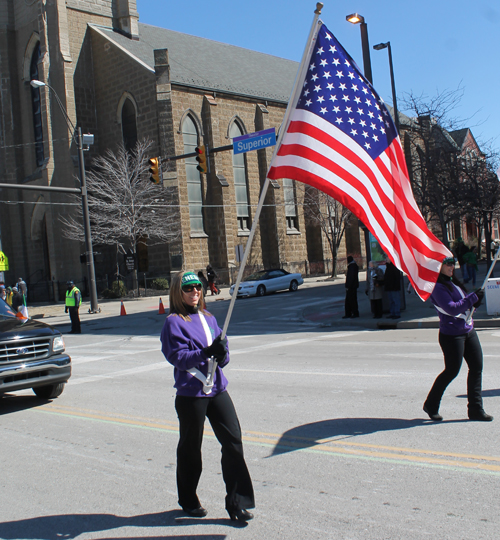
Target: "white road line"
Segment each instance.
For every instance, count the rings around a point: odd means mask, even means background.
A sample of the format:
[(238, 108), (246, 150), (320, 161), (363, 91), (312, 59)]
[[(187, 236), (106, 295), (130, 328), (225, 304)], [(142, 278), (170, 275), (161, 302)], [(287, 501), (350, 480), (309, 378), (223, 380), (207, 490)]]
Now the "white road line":
[(237, 355), (264, 349), (276, 348), (286, 346), (292, 346), (296, 345), (310, 342), (315, 341), (320, 341), (325, 339), (329, 339), (345, 337), (349, 337), (355, 334), (351, 332), (349, 333), (338, 333), (325, 335), (321, 334), (310, 338), (297, 339), (293, 340), (285, 340), (247, 348), (243, 349), (231, 350), (230, 353), (231, 356)]
[(144, 366), (141, 366), (125, 370), (105, 374), (86, 377), (78, 378), (71, 378), (68, 383), (70, 385), (76, 385), (99, 381), (109, 379), (111, 379), (122, 376), (133, 375), (139, 373), (147, 372), (166, 368), (171, 366), (165, 361), (163, 362), (157, 363)]
[(134, 355), (138, 355), (154, 351), (159, 352), (161, 347), (157, 346), (159, 347), (144, 349), (138, 349), (126, 351), (122, 350), (118, 350), (110, 354), (106, 354), (99, 356), (101, 357), (96, 356), (91, 359), (87, 359), (87, 356), (71, 356), (73, 363), (78, 364), (100, 360), (117, 359), (115, 358), (120, 357)]

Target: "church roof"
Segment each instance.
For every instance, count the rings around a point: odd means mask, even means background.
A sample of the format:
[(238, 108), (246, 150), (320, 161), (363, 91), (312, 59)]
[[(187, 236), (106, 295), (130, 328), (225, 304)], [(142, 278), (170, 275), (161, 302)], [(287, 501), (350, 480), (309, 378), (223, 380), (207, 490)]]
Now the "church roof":
[(132, 40), (110, 28), (91, 24), (89, 25), (154, 72), (154, 49), (168, 49), (171, 83), (177, 84), (212, 92), (224, 92), (258, 99), (288, 103), (298, 66), (297, 62), (210, 40), (154, 26), (139, 23), (139, 40)]

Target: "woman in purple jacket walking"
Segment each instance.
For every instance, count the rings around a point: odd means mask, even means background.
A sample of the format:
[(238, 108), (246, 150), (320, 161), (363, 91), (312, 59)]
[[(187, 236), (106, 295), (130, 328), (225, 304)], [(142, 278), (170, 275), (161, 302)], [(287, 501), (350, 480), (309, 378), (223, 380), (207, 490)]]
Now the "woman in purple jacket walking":
[[(226, 389), (228, 383), (221, 369), (228, 364), (227, 338), (221, 339), (221, 331), (215, 318), (206, 309), (202, 285), (197, 275), (191, 272), (182, 272), (173, 278), (170, 291), (170, 311), (161, 333), (162, 351), (166, 358), (174, 367), (174, 386), (177, 390), (175, 404), (180, 426), (180, 437), (177, 449), (177, 484), (179, 503), (185, 513), (193, 517), (204, 517), (208, 513), (201, 505), (196, 491), (202, 470), (202, 459), (201, 450), (205, 417), (209, 419), (215, 435), (222, 447), (222, 472), (227, 491), (225, 505), (231, 520), (246, 522), (254, 517), (247, 509), (255, 506), (252, 482), (244, 459), (241, 429), (233, 403)], [(207, 379), (214, 362), (218, 363), (212, 381)]]
[(484, 290), (479, 290), (468, 294), (465, 287), (455, 276), (455, 260), (452, 256), (444, 259), (438, 279), (430, 299), (438, 312), (440, 322), (439, 331), (439, 343), (444, 355), (445, 370), (436, 378), (424, 404), (423, 409), (434, 422), (444, 420), (439, 413), (439, 408), (442, 397), (446, 388), (459, 373), (464, 358), (469, 368), (467, 382), (468, 410), (468, 419), (480, 421), (492, 421), (493, 417), (484, 412), (482, 398), (482, 378), (483, 358), (481, 346), (473, 324), (471, 308), (478, 308), (484, 297)]

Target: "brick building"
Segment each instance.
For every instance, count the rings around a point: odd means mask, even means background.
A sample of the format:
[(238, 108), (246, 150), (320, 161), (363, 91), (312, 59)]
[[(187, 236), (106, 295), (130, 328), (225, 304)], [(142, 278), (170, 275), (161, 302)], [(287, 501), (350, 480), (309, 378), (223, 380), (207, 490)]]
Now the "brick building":
[[(51, 90), (29, 86), (31, 78), (46, 82), (56, 91), (72, 122), (95, 136), (95, 143), (86, 154), (86, 162), (123, 142), (128, 147), (146, 137), (153, 141), (152, 155), (168, 156), (192, 152), (196, 145), (205, 144), (212, 148), (230, 144), (233, 137), (272, 127), (279, 129), (297, 69), (296, 62), (140, 23), (135, 0), (61, 0), (45, 1), (5, 0), (0, 4), (0, 182), (31, 185), (78, 187), (78, 159), (72, 135)], [(181, 238), (175, 244), (143, 248), (139, 254), (140, 267), (151, 275), (165, 275), (180, 268), (200, 270), (210, 263), (226, 283), (236, 276), (238, 246), (245, 246), (273, 148), (233, 156), (231, 151), (211, 155), (211, 172), (201, 176), (192, 158), (171, 162), (163, 171), (163, 182), (172, 195), (181, 228)], [(67, 194), (0, 189), (0, 237), (2, 250), (8, 255), (10, 268), (4, 277), (8, 284), (23, 275), (39, 299), (58, 299), (66, 279), (85, 280), (86, 266), (79, 261), (83, 246), (62, 236), (60, 218), (72, 211)], [(268, 267), (279, 266), (304, 273), (329, 271), (329, 249), (319, 228), (305, 221), (300, 192), (289, 179), (277, 182), (268, 193), (248, 264)], [(98, 281), (116, 272), (116, 253), (107, 247), (93, 246), (104, 254), (95, 264)], [(346, 235), (349, 252), (361, 257), (362, 249), (357, 224)], [(341, 248), (340, 257), (345, 256), (345, 246)]]

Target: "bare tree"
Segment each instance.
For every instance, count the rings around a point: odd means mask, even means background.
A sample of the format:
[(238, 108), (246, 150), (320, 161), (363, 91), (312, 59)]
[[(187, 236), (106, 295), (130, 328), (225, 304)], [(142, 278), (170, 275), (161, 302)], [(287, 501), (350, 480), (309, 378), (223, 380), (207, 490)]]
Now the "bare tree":
[[(500, 212), (500, 181), (495, 171), (498, 166), (499, 157), (497, 152), (489, 148), (485, 152), (478, 155), (472, 152), (466, 152), (460, 161), (461, 165), (461, 176), (462, 180), (460, 188), (461, 211), (463, 215), (475, 223), (479, 231), (484, 230), (484, 235), (488, 267), (491, 263), (491, 245), (493, 220)], [(478, 234), (478, 255), (481, 251), (481, 234)]]
[(339, 202), (320, 190), (309, 186), (304, 186), (304, 211), (305, 219), (314, 224), (318, 225), (326, 238), (329, 246), (332, 258), (332, 277), (336, 277), (337, 265), (338, 251), (347, 226), (352, 215), (352, 213)]
[(463, 90), (460, 86), (457, 90), (445, 91), (434, 97), (429, 97), (425, 95), (417, 96), (411, 93), (406, 94), (400, 104), (401, 109), (408, 111), (412, 117), (401, 123), (401, 134), (405, 147), (410, 177), (415, 198), (426, 221), (430, 222), (434, 220), (438, 222), (443, 242), (448, 245), (447, 225), (459, 217), (459, 202), (457, 198), (459, 191), (461, 167), (458, 158), (461, 150), (450, 135), (449, 131), (455, 130), (462, 122), (450, 116), (463, 94)]
[[(167, 189), (150, 181), (148, 171), (148, 151), (151, 146), (151, 141), (144, 140), (138, 142), (132, 151), (127, 151), (122, 144), (115, 153), (108, 149), (105, 154), (94, 159), (91, 170), (87, 173), (87, 186), (92, 238), (94, 244), (116, 245), (118, 250), (123, 253), (131, 252), (136, 257), (138, 244), (152, 245), (170, 242), (178, 238), (180, 230), (178, 225), (179, 221), (177, 210), (170, 205)], [(81, 206), (77, 206), (77, 215), (61, 219), (64, 229), (63, 233), (66, 238), (79, 241), (84, 241)], [(134, 274), (137, 283), (137, 269)]]

